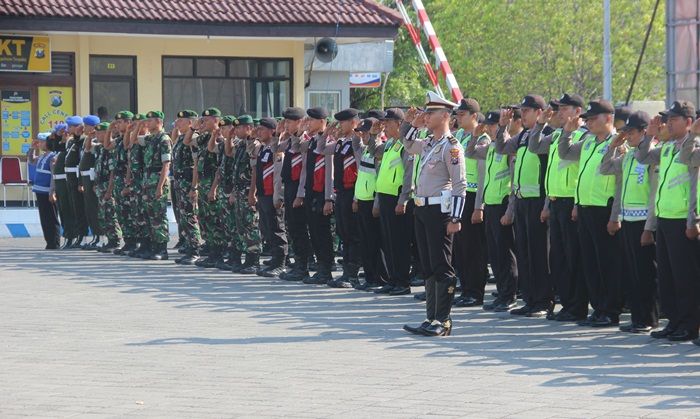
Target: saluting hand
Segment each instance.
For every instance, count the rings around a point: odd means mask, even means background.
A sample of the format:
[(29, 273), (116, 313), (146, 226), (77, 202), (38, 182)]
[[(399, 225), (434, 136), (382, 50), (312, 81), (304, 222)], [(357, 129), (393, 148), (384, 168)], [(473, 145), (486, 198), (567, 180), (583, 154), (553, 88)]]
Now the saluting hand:
[(501, 109), (499, 120), (499, 126), (504, 127), (510, 124), (513, 118), (513, 113), (514, 113), (512, 109), (508, 108), (509, 109)]
[(610, 145), (613, 148), (617, 148), (623, 145), (624, 145), (625, 141), (626, 141), (627, 133), (626, 131), (620, 131), (614, 138)]
[(656, 115), (650, 122), (647, 131), (647, 135), (651, 136), (652, 137), (658, 137), (662, 126), (664, 125), (662, 122), (661, 117), (660, 115)]
[(578, 117), (568, 117), (564, 125), (564, 131), (568, 132), (572, 132), (579, 128), (578, 121)]
[(484, 124), (478, 124), (475, 129), (474, 133), (474, 137), (478, 138), (486, 132), (486, 125)]
[(547, 109), (538, 116), (537, 122), (540, 124), (545, 124), (550, 122), (554, 114), (554, 110), (550, 107), (547, 108)]
[(413, 122), (417, 114), (417, 108), (413, 107), (411, 107), (405, 114), (404, 118), (405, 122), (409, 123), (409, 124)]

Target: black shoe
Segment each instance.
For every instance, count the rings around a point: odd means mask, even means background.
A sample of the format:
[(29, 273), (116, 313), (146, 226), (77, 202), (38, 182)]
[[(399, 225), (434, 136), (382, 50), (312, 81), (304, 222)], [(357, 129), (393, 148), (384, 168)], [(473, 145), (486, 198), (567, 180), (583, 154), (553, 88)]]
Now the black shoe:
[(539, 304), (534, 306), (525, 316), (532, 318), (544, 318), (552, 315), (553, 307), (552, 309), (552, 304), (546, 305)]
[(196, 264), (198, 266), (205, 268), (216, 268), (219, 263), (223, 262), (223, 260), (220, 255), (214, 254), (209, 254), (211, 255), (204, 259), (200, 262), (199, 260)]
[(646, 333), (650, 332), (653, 328), (652, 326), (648, 326), (643, 324), (629, 323), (630, 324), (626, 324), (619, 327), (619, 330), (623, 332), (634, 333)]
[(681, 342), (684, 341), (691, 341), (697, 339), (698, 335), (697, 330), (694, 334), (686, 330), (678, 330), (668, 336), (668, 340), (671, 341)]
[(409, 281), (410, 286), (415, 287), (424, 286), (425, 282), (425, 280), (421, 277), (417, 275), (413, 276), (412, 276)]
[(236, 273), (247, 275), (251, 275), (256, 274), (259, 269), (260, 259), (260, 255), (250, 253), (246, 253), (245, 261), (241, 267)]
[(554, 320), (560, 322), (579, 322), (585, 320), (586, 320), (586, 316), (577, 316), (569, 312), (563, 311), (559, 311), (555, 316)]
[[(337, 278), (328, 281), (327, 286), (334, 288), (353, 288), (352, 278), (344, 273), (343, 275)], [(356, 282), (358, 278), (354, 278)]]
[(480, 300), (470, 296), (466, 296), (457, 300), (456, 301), (453, 305), (457, 307), (471, 307), (482, 306), (483, 304), (483, 300)]
[(421, 301), (426, 301), (426, 294), (427, 293), (423, 292), (414, 295), (414, 299)]
[(452, 328), (452, 323), (449, 319), (443, 322), (434, 321), (427, 327), (423, 329), (423, 333), (427, 336), (434, 336), (432, 337), (441, 336), (450, 336)]
[(509, 300), (511, 301), (500, 301), (491, 309), (495, 312), (507, 312), (516, 306), (516, 302), (513, 300)]
[(533, 307), (526, 304), (525, 306), (516, 309), (510, 310), (510, 315), (524, 316), (531, 312), (533, 309)]
[(229, 271), (231, 271), (232, 267), (231, 265), (227, 263), (228, 262), (223, 259), (218, 259), (220, 260), (216, 263), (215, 268), (222, 270)]
[(394, 296), (403, 295), (407, 295), (411, 294), (411, 290), (410, 287), (394, 287), (393, 289), (389, 291), (389, 295)]
[(121, 254), (130, 257), (137, 258), (140, 253), (141, 252), (145, 251), (145, 243), (135, 242), (131, 248), (130, 250), (122, 252)]
[(168, 257), (167, 243), (164, 243), (160, 244), (154, 245), (154, 250), (150, 253), (149, 258), (151, 260), (168, 260), (169, 256)]
[(692, 343), (698, 346), (700, 346), (700, 338), (698, 339), (696, 339), (692, 341)]
[(426, 319), (423, 323), (418, 326), (413, 326), (405, 325), (404, 324), (403, 329), (411, 333), (418, 335), (425, 335), (424, 330), (431, 325), (431, 321)]
[(130, 239), (125, 239), (124, 241), (124, 245), (117, 248), (113, 250), (113, 253), (117, 255), (121, 255), (134, 249), (135, 245), (135, 243)]
[(594, 323), (596, 322), (599, 316), (598, 314), (594, 312), (595, 313), (590, 314), (587, 318), (579, 321), (576, 323), (580, 326), (589, 326), (589, 327)]
[(284, 267), (283, 265), (279, 265), (277, 266), (271, 266), (266, 269), (262, 270), (258, 275), (264, 277), (268, 277), (273, 278), (277, 277), (281, 274), (284, 273)]
[(64, 250), (68, 249), (72, 247), (74, 243), (74, 239), (66, 239), (63, 244), (60, 248), (60, 250)]
[(333, 279), (330, 272), (317, 271), (314, 275), (303, 280), (303, 283), (313, 285), (326, 285), (329, 281)]
[(176, 260), (176, 263), (183, 265), (195, 265), (199, 259), (198, 255), (188, 254)]
[(81, 248), (83, 240), (84, 240), (84, 236), (79, 236), (70, 248), (71, 249), (77, 249)]
[(671, 335), (675, 333), (675, 330), (671, 329), (668, 326), (661, 330), (653, 331), (650, 333), (650, 337), (657, 339), (662, 339), (667, 338)]
[(619, 318), (611, 317), (607, 315), (601, 315), (596, 318), (595, 321), (591, 322), (590, 326), (593, 327), (598, 328), (615, 326), (619, 325)]
[(286, 281), (295, 282), (304, 281), (309, 278), (309, 274), (308, 271), (297, 270), (293, 270), (289, 272), (287, 272), (283, 275), (280, 275), (280, 278)]
[(134, 257), (136, 257), (142, 259), (150, 259), (152, 252), (152, 244), (149, 240), (140, 243), (139, 249), (135, 252)]
[(119, 243), (115, 241), (109, 241), (98, 249), (96, 250), (101, 253), (111, 253), (116, 249), (118, 248)]
[(379, 294), (390, 294), (395, 287), (393, 285), (389, 284), (386, 284), (375, 290), (374, 289), (374, 293)]
[(378, 284), (375, 284), (370, 282), (364, 281), (366, 282), (359, 282), (355, 284), (353, 284), (353, 288), (359, 291), (369, 291), (373, 289), (374, 288), (379, 288)]

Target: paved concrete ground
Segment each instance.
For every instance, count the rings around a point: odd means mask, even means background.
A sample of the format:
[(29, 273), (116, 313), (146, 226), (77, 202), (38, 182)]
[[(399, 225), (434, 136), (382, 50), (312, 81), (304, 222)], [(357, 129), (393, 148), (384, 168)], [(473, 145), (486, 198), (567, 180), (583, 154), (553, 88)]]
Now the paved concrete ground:
[(40, 251), (42, 241), (37, 239), (0, 239), (0, 417), (69, 417), (421, 417), (431, 415), (477, 417), (700, 417), (700, 348), (689, 343), (671, 344), (609, 330), (596, 330), (463, 308), (454, 313), (456, 328), (451, 338), (432, 339), (409, 336), (400, 329), (403, 323), (423, 320), (423, 306), (409, 296), (379, 297), (363, 292), (330, 289), (175, 265), (171, 262), (148, 262), (84, 251)]

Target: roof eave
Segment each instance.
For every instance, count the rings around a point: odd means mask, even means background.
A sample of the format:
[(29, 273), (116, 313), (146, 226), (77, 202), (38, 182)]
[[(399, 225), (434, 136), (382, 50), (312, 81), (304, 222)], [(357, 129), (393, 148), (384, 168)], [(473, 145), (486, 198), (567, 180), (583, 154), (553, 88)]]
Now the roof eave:
[(123, 33), (153, 35), (193, 35), (227, 37), (264, 37), (297, 38), (320, 37), (357, 38), (380, 38), (384, 39), (393, 38), (397, 35), (399, 25), (341, 25), (337, 27), (333, 25), (309, 24), (291, 24), (287, 25), (275, 24), (229, 24), (190, 22), (146, 21), (50, 17), (32, 17), (0, 16), (0, 26), (5, 31), (36, 31), (100, 33)]

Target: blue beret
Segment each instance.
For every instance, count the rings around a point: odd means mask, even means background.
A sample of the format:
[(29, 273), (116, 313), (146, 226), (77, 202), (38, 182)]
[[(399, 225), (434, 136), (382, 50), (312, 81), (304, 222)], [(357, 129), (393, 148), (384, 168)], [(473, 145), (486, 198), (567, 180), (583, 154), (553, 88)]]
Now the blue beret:
[(82, 125), (83, 123), (83, 119), (79, 116), (75, 115), (77, 116), (71, 116), (67, 118), (66, 119), (66, 123), (69, 127), (71, 126), (75, 126)]
[(54, 126), (53, 131), (55, 133), (59, 131), (67, 129), (67, 124), (63, 123), (59, 123)]
[(94, 115), (88, 115), (83, 118), (83, 120), (84, 124), (90, 126), (94, 126), (98, 125), (101, 121), (99, 117)]
[(46, 141), (47, 139), (51, 134), (50, 132), (42, 132), (44, 133), (39, 133), (37, 136), (37, 140), (42, 141)]

